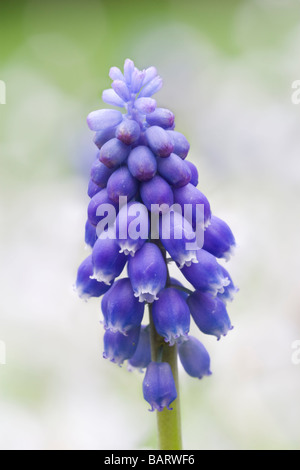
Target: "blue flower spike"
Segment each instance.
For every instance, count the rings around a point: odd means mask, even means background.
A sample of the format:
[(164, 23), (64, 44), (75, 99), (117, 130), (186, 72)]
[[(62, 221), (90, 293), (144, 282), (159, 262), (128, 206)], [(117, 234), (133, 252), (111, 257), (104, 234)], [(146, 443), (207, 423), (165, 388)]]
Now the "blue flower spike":
[[(195, 164), (189, 161), (190, 144), (187, 138), (175, 128), (175, 116), (173, 110), (160, 105), (154, 96), (162, 87), (162, 79), (153, 65), (140, 71), (132, 60), (126, 58), (123, 69), (110, 67), (111, 88), (102, 91), (102, 100), (111, 108), (92, 111), (87, 118), (88, 127), (94, 134), (95, 154), (87, 184), (88, 206), (84, 229), (84, 240), (91, 253), (79, 266), (75, 286), (78, 296), (86, 300), (92, 298), (101, 305), (104, 349), (103, 357), (120, 366), (127, 360), (127, 369), (145, 372), (143, 383), (143, 395), (153, 411), (172, 410), (171, 405), (177, 398), (177, 378), (176, 363), (180, 360), (184, 370), (189, 376), (200, 379), (211, 374), (209, 353), (199, 339), (190, 335), (191, 319), (196, 324), (200, 335), (226, 336), (233, 327), (227, 311), (228, 304), (238, 291), (229, 273), (220, 263), (230, 260), (237, 242), (229, 225), (215, 214), (201, 188), (201, 176)], [(149, 306), (150, 324), (143, 324), (145, 306)], [(170, 274), (169, 263), (173, 263), (182, 279), (177, 279), (175, 273)], [(177, 412), (177, 400), (173, 413)], [(184, 280), (191, 286), (185, 287)]]

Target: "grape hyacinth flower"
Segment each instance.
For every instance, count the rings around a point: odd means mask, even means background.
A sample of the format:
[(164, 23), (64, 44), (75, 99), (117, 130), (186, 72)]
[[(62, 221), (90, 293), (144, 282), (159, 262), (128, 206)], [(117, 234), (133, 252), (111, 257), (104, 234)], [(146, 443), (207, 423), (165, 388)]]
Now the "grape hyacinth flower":
[[(102, 101), (118, 109), (102, 109), (91, 112), (87, 118), (88, 127), (94, 132), (93, 140), (97, 151), (87, 184), (88, 206), (84, 229), (84, 241), (91, 252), (79, 266), (75, 287), (80, 298), (96, 300), (101, 305), (104, 331), (103, 342), (103, 357), (121, 366), (127, 361), (128, 370), (146, 371), (142, 387), (144, 397), (151, 407), (151, 411), (157, 410), (160, 450), (181, 450), (178, 389), (178, 358), (188, 376), (199, 378), (210, 375), (210, 357), (205, 347), (199, 339), (190, 335), (191, 321), (199, 328), (199, 334), (225, 336), (232, 328), (226, 305), (238, 290), (221, 261), (228, 260), (236, 244), (234, 236), (228, 224), (214, 214), (209, 201), (198, 186), (201, 181), (196, 165), (189, 160), (190, 145), (186, 137), (175, 128), (175, 116), (172, 110), (158, 106), (153, 96), (162, 88), (162, 80), (154, 66), (139, 71), (132, 60), (126, 58), (123, 70), (116, 67), (110, 68), (111, 88), (103, 90)], [(170, 277), (169, 266), (172, 262), (183, 280), (179, 281), (174, 273)], [(149, 310), (148, 320), (143, 316), (146, 304)], [(184, 285), (185, 278), (190, 287)]]
[(175, 384), (171, 368), (169, 364), (165, 362), (152, 362), (148, 365), (143, 384), (143, 392), (145, 400), (152, 406), (151, 411), (157, 410), (162, 411), (165, 407), (169, 410), (171, 410), (170, 405), (177, 397), (176, 385)]
[(180, 343), (178, 349), (180, 360), (185, 370), (191, 377), (195, 377), (201, 379), (205, 376), (208, 376), (212, 374), (210, 370), (210, 358), (208, 353), (206, 349), (200, 341), (196, 338), (190, 335), (187, 340)]

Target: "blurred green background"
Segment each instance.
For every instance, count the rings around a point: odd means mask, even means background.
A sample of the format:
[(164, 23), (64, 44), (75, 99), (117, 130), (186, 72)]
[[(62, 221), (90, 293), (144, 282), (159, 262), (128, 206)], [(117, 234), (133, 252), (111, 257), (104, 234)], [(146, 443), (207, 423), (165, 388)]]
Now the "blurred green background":
[(0, 277), (0, 339), (6, 347), (6, 365), (0, 365), (0, 449), (140, 449), (156, 447), (156, 421), (142, 397), (142, 375), (116, 366), (102, 359), (102, 330), (99, 300), (82, 303), (72, 290), (78, 264), (86, 257), (83, 236), (88, 200), (86, 193), (88, 173), (95, 151), (85, 118), (90, 111), (105, 107), (101, 100), (102, 89), (110, 87), (109, 68), (114, 65), (121, 67), (128, 56), (142, 69), (154, 64), (164, 81), (164, 87), (156, 96), (159, 105), (170, 108), (176, 114), (176, 128), (187, 136), (191, 144), (190, 158), (199, 168), (201, 189), (209, 198), (214, 212), (230, 224), (239, 244), (235, 256), (227, 266), (241, 291), (228, 309), (235, 329), (220, 342), (197, 333), (211, 354), (213, 376), (202, 381), (193, 380), (180, 370), (184, 445), (186, 449), (300, 449), (300, 365), (292, 361), (293, 342), (300, 339), (299, 212), (300, 190), (300, 105), (291, 104), (292, 82), (300, 78), (299, 59), (300, 29), (298, 0), (121, 1), (111, 0), (48, 2), (29, 1), (0, 3), (0, 79), (6, 83), (6, 104), (0, 105)]

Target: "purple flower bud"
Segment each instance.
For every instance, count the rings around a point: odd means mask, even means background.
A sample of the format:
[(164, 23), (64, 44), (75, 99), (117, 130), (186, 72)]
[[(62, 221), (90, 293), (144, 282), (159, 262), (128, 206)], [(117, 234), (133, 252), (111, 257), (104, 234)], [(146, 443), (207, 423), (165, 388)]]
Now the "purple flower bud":
[(93, 140), (96, 146), (100, 149), (104, 144), (110, 140), (115, 137), (116, 127), (116, 126), (101, 130), (97, 132), (96, 133)]
[(150, 334), (150, 330), (149, 326), (142, 325), (141, 327), (139, 339), (136, 351), (135, 352), (128, 362), (129, 370), (133, 368), (137, 368), (141, 371), (147, 367), (151, 361), (151, 351)]
[(87, 122), (89, 127), (92, 131), (98, 131), (116, 126), (122, 121), (123, 116), (121, 112), (117, 110), (107, 109), (100, 110), (94, 111), (89, 114), (87, 118)]
[(168, 410), (171, 410), (170, 405), (177, 397), (176, 387), (171, 368), (169, 364), (165, 362), (159, 363), (151, 361), (147, 368), (143, 384), (143, 392), (144, 398), (151, 406), (151, 411), (157, 410), (162, 411), (166, 406)]
[(157, 164), (155, 156), (150, 149), (146, 146), (140, 146), (142, 145), (136, 147), (131, 151), (129, 155), (127, 164), (130, 171), (132, 175), (140, 181), (148, 181), (152, 179), (156, 173), (157, 169)]
[(211, 224), (207, 228), (204, 235), (204, 243), (203, 248), (218, 258), (224, 258), (227, 262), (233, 253), (233, 251), (236, 245), (235, 239), (231, 230), (227, 223), (222, 220), (216, 216), (212, 215), (211, 220)]
[(157, 156), (164, 157), (169, 157), (173, 151), (174, 147), (171, 139), (166, 130), (165, 130), (158, 126), (152, 126), (147, 129), (145, 134), (148, 144), (151, 149)]
[(110, 105), (121, 107), (124, 107), (124, 103), (125, 104), (123, 100), (114, 90), (110, 88), (103, 91), (102, 96), (102, 100), (106, 103)]
[(188, 141), (184, 135), (179, 132), (172, 130), (168, 130), (167, 133), (170, 138), (173, 145), (173, 152), (179, 156), (180, 158), (185, 159), (188, 154), (190, 147), (190, 145)]
[(156, 108), (156, 110), (146, 117), (146, 119), (147, 123), (151, 126), (158, 126), (167, 129), (173, 126), (174, 124), (175, 117), (173, 113), (169, 110), (165, 108)]
[(116, 231), (118, 243), (120, 247), (120, 251), (126, 255), (134, 256), (137, 251), (144, 245), (149, 236), (149, 217), (148, 212), (145, 206), (138, 202), (132, 201), (121, 208), (116, 220)]
[(90, 198), (92, 198), (98, 193), (102, 190), (102, 188), (96, 184), (91, 180), (90, 179), (88, 186), (88, 188), (87, 193)]
[(87, 220), (85, 227), (85, 241), (86, 245), (92, 248), (93, 248), (97, 239), (97, 234), (96, 227), (94, 226)]
[(156, 108), (156, 102), (154, 99), (147, 97), (141, 97), (136, 100), (134, 105), (137, 110), (141, 113), (146, 115), (152, 113)]
[(106, 293), (109, 288), (107, 285), (94, 279), (91, 279), (93, 272), (92, 256), (91, 255), (83, 261), (78, 270), (77, 275), (76, 286), (76, 291), (81, 299), (82, 298), (86, 300), (92, 297), (99, 297)]
[(120, 97), (123, 102), (128, 102), (130, 99), (130, 93), (128, 88), (125, 82), (121, 80), (114, 80), (112, 83), (112, 87), (116, 94)]
[(214, 256), (202, 249), (197, 251), (197, 256), (198, 264), (192, 264), (190, 267), (184, 266), (181, 271), (187, 280), (193, 285), (195, 289), (205, 292), (211, 293), (213, 296), (224, 292), (224, 287), (229, 284), (229, 279), (225, 276), (221, 267)]
[(131, 84), (130, 88), (132, 93), (135, 94), (139, 92), (142, 85), (143, 81), (145, 77), (145, 71), (139, 71), (135, 66), (131, 77)]
[(140, 327), (137, 327), (130, 330), (126, 336), (119, 332), (113, 332), (107, 329), (104, 335), (104, 350), (103, 357), (120, 366), (122, 365), (124, 361), (130, 359), (134, 354), (136, 350), (138, 343), (140, 331)]
[(197, 378), (201, 379), (205, 376), (208, 376), (212, 374), (210, 370), (210, 357), (206, 349), (202, 343), (196, 338), (190, 335), (187, 340), (182, 342), (179, 346), (178, 351), (181, 363), (186, 372), (191, 376)]
[(172, 211), (162, 215), (159, 224), (159, 236), (162, 243), (167, 252), (168, 252), (174, 261), (178, 264), (181, 270), (184, 266), (191, 266), (192, 263), (198, 263), (197, 256), (198, 247), (195, 233), (190, 224), (180, 213)]
[(187, 301), (193, 318), (200, 331), (205, 334), (217, 336), (218, 341), (222, 336), (226, 336), (229, 330), (233, 328), (230, 321), (225, 305), (218, 297), (213, 297), (211, 294), (198, 291), (196, 291), (190, 295)]
[(96, 227), (99, 223), (104, 217), (104, 215), (99, 215), (99, 213), (98, 209), (101, 205), (106, 204), (112, 205), (116, 210), (118, 206), (118, 205), (111, 200), (108, 195), (108, 192), (106, 188), (104, 188), (91, 198), (90, 202), (88, 206), (88, 219), (90, 223)]
[(164, 288), (159, 294), (159, 299), (153, 303), (152, 314), (156, 332), (161, 336), (172, 346), (180, 339), (188, 335), (190, 327), (190, 312), (186, 302), (180, 293), (176, 288)]
[[(174, 196), (174, 202), (180, 205), (185, 214), (186, 219), (190, 222), (195, 231), (199, 223), (203, 229), (209, 225), (211, 217), (211, 212), (210, 205), (205, 195), (201, 192), (194, 186), (190, 182), (188, 184), (182, 187), (178, 188), (174, 188), (173, 192)], [(190, 214), (188, 214), (185, 205), (190, 209)], [(197, 205), (200, 209), (204, 210), (197, 210)]]
[(127, 166), (123, 166), (115, 171), (110, 177), (107, 184), (107, 192), (110, 199), (117, 204), (120, 197), (127, 197), (129, 201), (136, 193), (138, 189), (138, 183), (136, 179), (132, 175), (129, 170)]
[(104, 327), (114, 332), (120, 332), (126, 336), (131, 329), (141, 325), (144, 311), (144, 304), (140, 303), (134, 295), (130, 281), (127, 277), (116, 281), (104, 296), (102, 300), (102, 311), (104, 319)]
[(218, 292), (217, 297), (225, 303), (229, 301), (229, 302), (233, 301), (235, 295), (239, 290), (239, 288), (235, 286), (231, 277), (227, 270), (222, 266), (220, 264), (224, 277), (228, 278), (229, 282), (228, 286), (224, 286), (224, 291), (223, 293), (219, 293)]
[(199, 182), (199, 176), (197, 167), (191, 162), (189, 160), (185, 160), (185, 163), (189, 166), (191, 173), (191, 179), (190, 183), (194, 186), (197, 187)]
[(92, 258), (94, 269), (93, 274), (93, 278), (97, 279), (99, 282), (103, 282), (108, 285), (111, 285), (112, 281), (119, 276), (122, 272), (127, 262), (127, 258), (124, 254), (119, 252), (119, 246), (116, 240), (112, 238), (98, 238), (95, 244), (93, 249)]
[(172, 189), (166, 181), (161, 177), (156, 175), (149, 181), (143, 182), (140, 187), (140, 192), (142, 200), (145, 205), (149, 211), (155, 212), (159, 212), (159, 206), (163, 206), (162, 208), (162, 212), (167, 212), (174, 202)]
[(125, 80), (124, 76), (121, 71), (118, 67), (111, 67), (109, 73), (109, 77), (113, 80)]
[(144, 86), (154, 79), (158, 74), (157, 75), (157, 71), (156, 67), (152, 66), (149, 66), (145, 71), (145, 75), (143, 81), (142, 86)]
[(141, 130), (139, 125), (135, 120), (129, 119), (124, 119), (119, 125), (117, 128), (116, 133), (116, 138), (117, 138), (127, 145), (130, 145), (135, 142), (139, 139)]
[(105, 143), (101, 148), (99, 158), (101, 162), (105, 164), (109, 168), (115, 168), (123, 163), (126, 159), (130, 151), (130, 147), (125, 144), (116, 138), (112, 138), (112, 139)]
[(167, 158), (157, 157), (157, 165), (159, 174), (171, 185), (177, 188), (187, 185), (191, 179), (191, 172), (189, 167), (184, 160), (174, 153), (170, 153), (172, 154)]
[(153, 95), (159, 91), (162, 88), (163, 82), (161, 78), (162, 77), (157, 76), (147, 83), (141, 91), (139, 95), (139, 97), (149, 97)]
[(159, 248), (154, 243), (146, 243), (135, 255), (135, 256), (129, 259), (128, 266), (128, 273), (131, 281), (135, 296), (139, 298), (140, 302), (144, 302), (145, 301), (151, 303), (155, 300), (157, 300), (159, 292), (165, 287), (167, 279), (167, 270), (164, 258)]
[(90, 175), (93, 182), (100, 188), (105, 188), (107, 184), (109, 178), (113, 172), (113, 171), (114, 170), (109, 168), (97, 159), (96, 159), (92, 165)]
[(134, 66), (134, 62), (130, 59), (126, 59), (124, 65), (124, 75), (127, 85), (130, 85), (131, 83), (132, 75), (135, 67)]

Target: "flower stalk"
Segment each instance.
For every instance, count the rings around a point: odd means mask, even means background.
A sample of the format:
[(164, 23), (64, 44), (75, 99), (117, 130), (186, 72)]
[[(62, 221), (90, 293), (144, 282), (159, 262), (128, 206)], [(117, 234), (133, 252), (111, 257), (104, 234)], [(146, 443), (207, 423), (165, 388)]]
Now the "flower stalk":
[(179, 384), (178, 376), (177, 349), (177, 345), (171, 346), (165, 343), (164, 339), (157, 333), (153, 323), (152, 312), (152, 304), (149, 304), (150, 329), (152, 362), (162, 361), (170, 364), (177, 391), (177, 397), (172, 404), (172, 410), (167, 409), (166, 407), (161, 411), (156, 411), (157, 415), (158, 442), (160, 450), (182, 450), (181, 420), (180, 411)]

